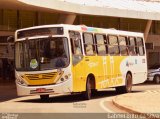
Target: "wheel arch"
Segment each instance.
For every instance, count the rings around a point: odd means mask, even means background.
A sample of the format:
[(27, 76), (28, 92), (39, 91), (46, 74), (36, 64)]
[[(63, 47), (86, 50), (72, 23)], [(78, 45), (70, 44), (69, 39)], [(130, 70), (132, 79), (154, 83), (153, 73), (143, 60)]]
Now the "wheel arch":
[(133, 75), (131, 71), (129, 71), (131, 70), (127, 71), (125, 80), (125, 84), (126, 84), (127, 74), (130, 74), (131, 76), (131, 80), (132, 84), (134, 84), (133, 77)]
[(130, 74), (133, 79), (132, 72), (130, 71), (131, 70), (127, 71), (126, 75), (127, 77), (127, 74)]
[(87, 84), (88, 78), (90, 81), (91, 85), (91, 89), (96, 89), (96, 82), (94, 74), (90, 73), (91, 74), (88, 74), (86, 82), (86, 86)]

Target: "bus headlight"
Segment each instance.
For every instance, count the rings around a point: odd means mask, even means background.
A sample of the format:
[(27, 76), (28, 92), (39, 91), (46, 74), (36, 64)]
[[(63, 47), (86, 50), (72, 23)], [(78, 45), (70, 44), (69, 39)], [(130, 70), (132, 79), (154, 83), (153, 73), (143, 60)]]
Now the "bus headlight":
[(70, 77), (67, 75), (64, 76), (66, 80), (67, 79)]
[(57, 81), (57, 85), (59, 83), (61, 83), (69, 79), (71, 75), (69, 73), (67, 76), (67, 74), (63, 76)]
[(64, 80), (64, 78), (59, 79), (63, 82)]
[(18, 84), (25, 86), (26, 86), (26, 83), (22, 80), (24, 79), (17, 78), (16, 80)]

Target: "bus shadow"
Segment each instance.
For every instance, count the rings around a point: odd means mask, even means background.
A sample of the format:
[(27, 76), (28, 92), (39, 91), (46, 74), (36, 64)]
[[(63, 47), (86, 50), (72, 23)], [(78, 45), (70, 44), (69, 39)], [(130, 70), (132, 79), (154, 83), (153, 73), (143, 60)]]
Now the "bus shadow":
[(144, 85), (160, 85), (160, 84), (156, 84), (155, 82), (151, 81), (147, 81), (142, 84)]
[(11, 95), (12, 96), (8, 95), (7, 96), (5, 95), (1, 95), (0, 102), (1, 104), (1, 102), (5, 102), (10, 100), (18, 98), (18, 96), (14, 95), (15, 96)]
[[(85, 101), (82, 94), (76, 94), (74, 95), (58, 96), (51, 96), (48, 100), (44, 101), (43, 101), (39, 98), (31, 99), (21, 100), (16, 102), (34, 103), (67, 103), (82, 102), (87, 101), (86, 99)], [(101, 99), (102, 98), (121, 95), (122, 94), (117, 94), (116, 91), (99, 91), (95, 93), (94, 93), (91, 100)], [(133, 91), (133, 93), (136, 93), (141, 91)]]
[(16, 88), (15, 84), (9, 81), (4, 81), (6, 82), (0, 82), (0, 102), (3, 102), (18, 98), (16, 90)]
[(157, 84), (152, 81), (144, 81), (146, 82), (139, 84), (134, 85), (137, 86), (146, 86), (159, 85), (160, 87), (160, 84)]

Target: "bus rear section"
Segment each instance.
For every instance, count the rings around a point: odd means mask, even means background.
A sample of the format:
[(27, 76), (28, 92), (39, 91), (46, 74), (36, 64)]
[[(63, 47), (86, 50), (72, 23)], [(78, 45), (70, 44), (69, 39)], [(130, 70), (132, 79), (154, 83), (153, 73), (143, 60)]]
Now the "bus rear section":
[(132, 91), (132, 85), (142, 83), (147, 79), (147, 61), (146, 56), (145, 45), (142, 33), (127, 32), (123, 31), (105, 29), (101, 29), (89, 27), (82, 26), (81, 30), (79, 31), (75, 30), (69, 31), (72, 48), (73, 60), (73, 92), (84, 92), (85, 99), (90, 99), (93, 92), (104, 89), (109, 88), (115, 88), (118, 93), (127, 93)]

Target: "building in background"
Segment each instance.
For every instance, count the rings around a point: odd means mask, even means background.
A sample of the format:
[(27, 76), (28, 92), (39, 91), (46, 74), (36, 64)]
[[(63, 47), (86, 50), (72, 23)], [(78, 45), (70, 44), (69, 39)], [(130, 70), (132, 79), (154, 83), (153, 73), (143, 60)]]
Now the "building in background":
[[(110, 0), (81, 0), (77, 1), (73, 0), (0, 0), (0, 58), (6, 57), (7, 47), (7, 38), (14, 35), (15, 30), (28, 27), (40, 25), (55, 24), (63, 23), (66, 24), (73, 24), (77, 25), (82, 24), (89, 26), (95, 27), (110, 28), (114, 28), (120, 30), (139, 32), (145, 33), (145, 35), (147, 46), (148, 66), (158, 63), (160, 64), (160, 8), (160, 4), (159, 0), (114, 0), (116, 1)], [(2, 71), (2, 67), (0, 66)]]

